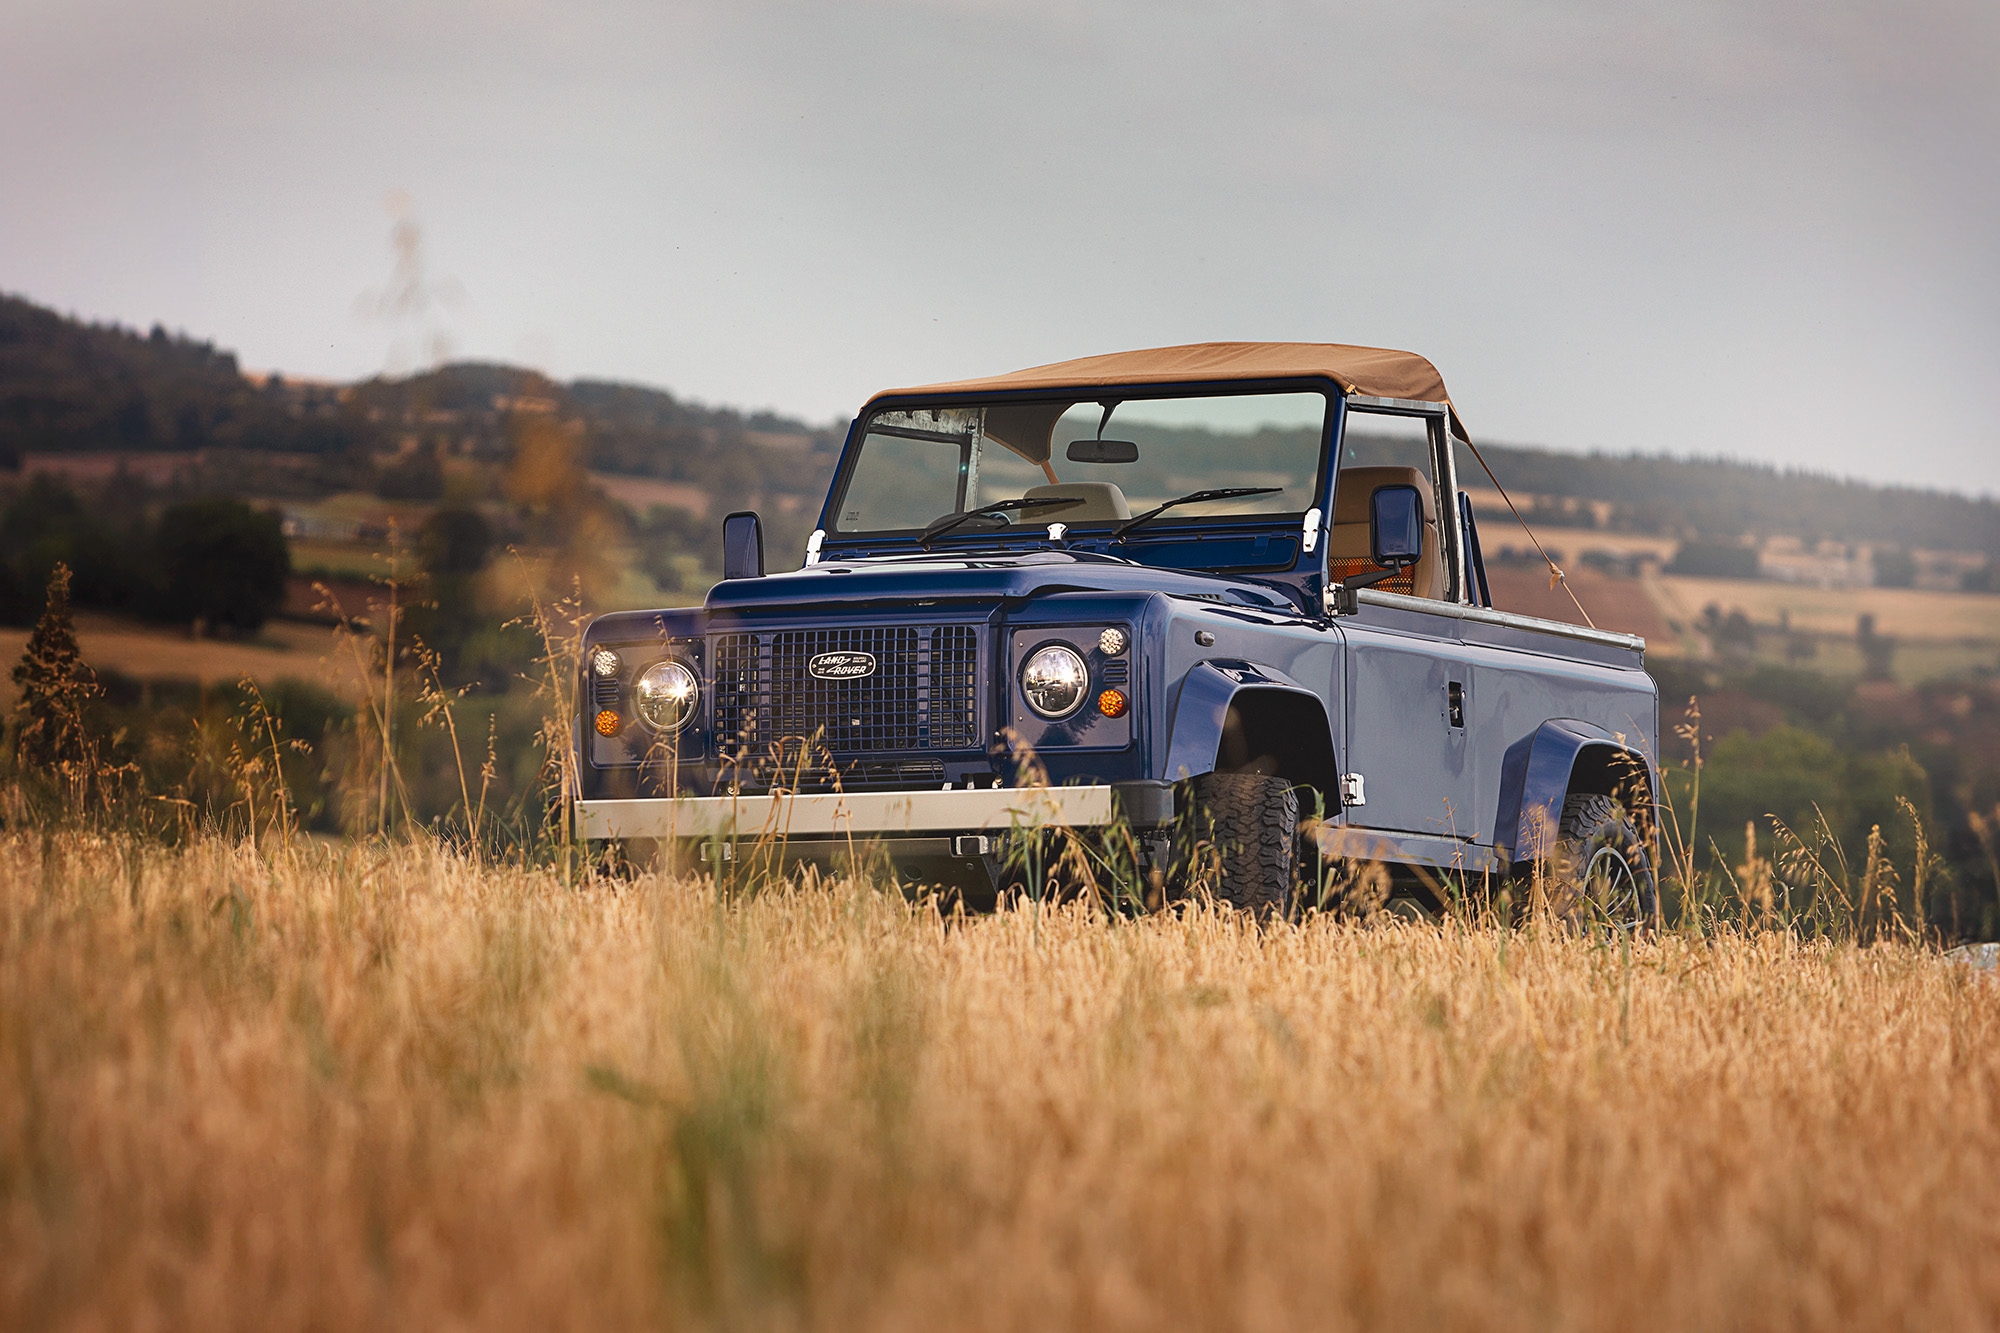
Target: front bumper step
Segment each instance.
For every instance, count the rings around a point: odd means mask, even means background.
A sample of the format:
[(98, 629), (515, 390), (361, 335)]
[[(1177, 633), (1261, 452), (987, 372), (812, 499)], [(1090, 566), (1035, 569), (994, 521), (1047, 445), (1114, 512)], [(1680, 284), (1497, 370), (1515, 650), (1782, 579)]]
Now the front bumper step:
[[(1113, 785), (851, 793), (780, 793), (738, 796), (587, 800), (575, 803), (577, 836), (587, 840), (642, 838), (734, 839), (904, 836), (919, 834), (998, 832), (1047, 825), (1081, 828), (1111, 824), (1125, 802), (1115, 799)], [(1118, 784), (1135, 787), (1167, 784)]]

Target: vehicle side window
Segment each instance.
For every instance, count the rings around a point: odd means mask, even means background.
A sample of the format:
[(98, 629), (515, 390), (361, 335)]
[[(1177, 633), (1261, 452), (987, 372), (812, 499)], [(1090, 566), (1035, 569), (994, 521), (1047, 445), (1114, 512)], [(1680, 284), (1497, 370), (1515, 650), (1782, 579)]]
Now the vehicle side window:
[(1328, 541), (1328, 578), (1336, 582), (1376, 570), (1370, 548), (1369, 501), (1377, 487), (1395, 484), (1415, 485), (1421, 496), (1424, 522), (1422, 559), (1401, 573), (1373, 586), (1383, 591), (1441, 600), (1449, 595), (1448, 567), (1433, 475), (1435, 458), (1427, 418), (1349, 408), (1341, 442), (1333, 518)]

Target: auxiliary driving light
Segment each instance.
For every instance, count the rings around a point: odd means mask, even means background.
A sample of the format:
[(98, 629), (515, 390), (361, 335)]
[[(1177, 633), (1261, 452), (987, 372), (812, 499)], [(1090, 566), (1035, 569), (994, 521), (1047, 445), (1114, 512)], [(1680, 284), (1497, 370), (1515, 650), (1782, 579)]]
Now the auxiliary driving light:
[(1021, 669), (1020, 682), (1023, 694), (1030, 708), (1039, 716), (1052, 720), (1066, 718), (1078, 710), (1086, 699), (1088, 675), (1083, 659), (1075, 650), (1065, 645), (1051, 644), (1038, 649), (1029, 656)]
[(618, 713), (612, 710), (607, 709), (597, 712), (594, 721), (595, 728), (599, 735), (609, 738), (616, 735), (620, 728), (620, 718)]
[(1097, 705), (1100, 712), (1108, 718), (1118, 718), (1126, 712), (1128, 705), (1128, 698), (1122, 691), (1115, 688), (1110, 688), (1103, 691), (1098, 698)]
[(696, 714), (700, 686), (693, 673), (679, 661), (668, 660), (651, 665), (639, 678), (633, 690), (635, 704), (641, 716), (656, 730), (669, 731), (684, 727)]

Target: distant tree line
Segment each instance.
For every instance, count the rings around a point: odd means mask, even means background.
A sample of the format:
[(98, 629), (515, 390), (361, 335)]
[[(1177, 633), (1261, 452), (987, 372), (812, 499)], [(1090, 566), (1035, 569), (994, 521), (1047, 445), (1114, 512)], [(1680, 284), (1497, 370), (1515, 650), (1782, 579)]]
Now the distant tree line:
[(56, 479), (40, 475), (12, 494), (0, 509), (0, 624), (30, 625), (41, 612), (50, 574), (60, 564), (72, 570), (68, 596), (80, 607), (117, 612), (155, 621), (239, 632), (255, 631), (282, 606), (290, 570), (289, 552), (279, 517), (229, 497), (203, 497), (170, 504), (156, 514), (129, 494), (110, 491), (83, 498)]
[[(587, 379), (564, 384), (528, 369), (462, 362), (403, 379), (383, 378), (343, 387), (288, 382), (276, 376), (255, 383), (213, 345), (154, 328), (148, 333), (82, 321), (0, 294), (0, 472), (33, 452), (206, 451), (223, 455), (202, 486), (244, 494), (322, 493), (371, 486), (387, 498), (439, 500), (451, 457), (509, 461), (526, 423), (551, 423), (576, 437), (582, 467), (685, 482), (733, 507), (789, 497), (788, 510), (821, 492), (830, 476), (843, 432), (770, 414), (706, 407), (648, 387)], [(1933, 491), (1877, 486), (1737, 460), (1586, 454), (1481, 442), (1482, 453), (1509, 490), (1521, 495), (1569, 497), (1595, 503), (1613, 529), (1726, 543), (1745, 536), (1794, 536), (1902, 548), (1919, 543), (2000, 557), (2000, 502)], [(1532, 521), (1547, 526), (1597, 522), (1593, 506), (1533, 508)], [(1457, 461), (1463, 485), (1487, 484), (1467, 451)], [(1376, 461), (1366, 436), (1350, 437), (1358, 462)], [(312, 468), (259, 460), (312, 458)]]
[(0, 467), (17, 467), (21, 455), (32, 452), (189, 451), (214, 447), (310, 454), (349, 452), (375, 446), (379, 432), (344, 407), (333, 390), (268, 380), (258, 385), (241, 374), (234, 355), (156, 326), (147, 334), (115, 326), (80, 323), (16, 297), (0, 295)]
[[(351, 409), (376, 426), (415, 445), (381, 475), (381, 493), (390, 498), (435, 498), (423, 492), (443, 487), (437, 459), (454, 455), (502, 462), (517, 455), (522, 431), (550, 423), (576, 434), (583, 464), (589, 470), (683, 482), (733, 503), (759, 496), (816, 495), (830, 476), (843, 436), (838, 430), (812, 428), (793, 419), (691, 404), (663, 391), (635, 385), (583, 380), (565, 384), (533, 371), (484, 363), (458, 363), (404, 379), (374, 379), (352, 387), (347, 396)], [(766, 442), (774, 436), (796, 441), (786, 447)]]
[[(436, 500), (444, 495), (445, 460), (457, 456), (504, 463), (515, 455), (524, 423), (555, 423), (578, 436), (586, 469), (684, 482), (735, 503), (763, 496), (816, 494), (830, 474), (843, 434), (773, 414), (701, 406), (656, 389), (601, 381), (558, 382), (530, 369), (464, 362), (412, 376), (339, 387), (243, 376), (233, 354), (182, 335), (79, 322), (16, 297), (0, 295), (0, 473), (17, 467), (26, 453), (219, 452), (228, 457), (197, 485), (242, 493), (300, 494), (361, 487), (393, 499)], [(262, 461), (282, 454), (318, 459), (309, 469)]]
[[(1722, 539), (1783, 533), (1804, 539), (1978, 551), (2000, 557), (2000, 502), (1929, 490), (1880, 486), (1826, 475), (1728, 459), (1572, 453), (1481, 442), (1481, 451), (1504, 487), (1523, 495), (1560, 495), (1610, 503), (1610, 528), (1651, 534)], [(1477, 460), (1460, 448), (1457, 467), (1462, 486), (1490, 486)]]

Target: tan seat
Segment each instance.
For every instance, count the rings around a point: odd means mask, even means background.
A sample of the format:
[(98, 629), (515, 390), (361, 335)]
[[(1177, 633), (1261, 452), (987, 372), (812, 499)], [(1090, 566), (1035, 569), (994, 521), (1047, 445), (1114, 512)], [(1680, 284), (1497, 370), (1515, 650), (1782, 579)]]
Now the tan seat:
[(1422, 469), (1395, 466), (1342, 467), (1337, 478), (1333, 524), (1328, 537), (1328, 578), (1334, 582), (1379, 569), (1371, 557), (1370, 504), (1374, 492), (1382, 486), (1404, 484), (1414, 486), (1419, 493), (1423, 520), (1422, 554), (1419, 562), (1395, 577), (1371, 586), (1379, 590), (1432, 599), (1443, 598), (1445, 585), (1443, 553), (1431, 484)]
[(1017, 521), (1039, 523), (1043, 521), (1069, 523), (1129, 519), (1132, 515), (1126, 498), (1117, 484), (1105, 482), (1071, 482), (1034, 486), (1023, 492), (1024, 498), (1065, 498), (1079, 501), (1077, 505), (1032, 510)]

